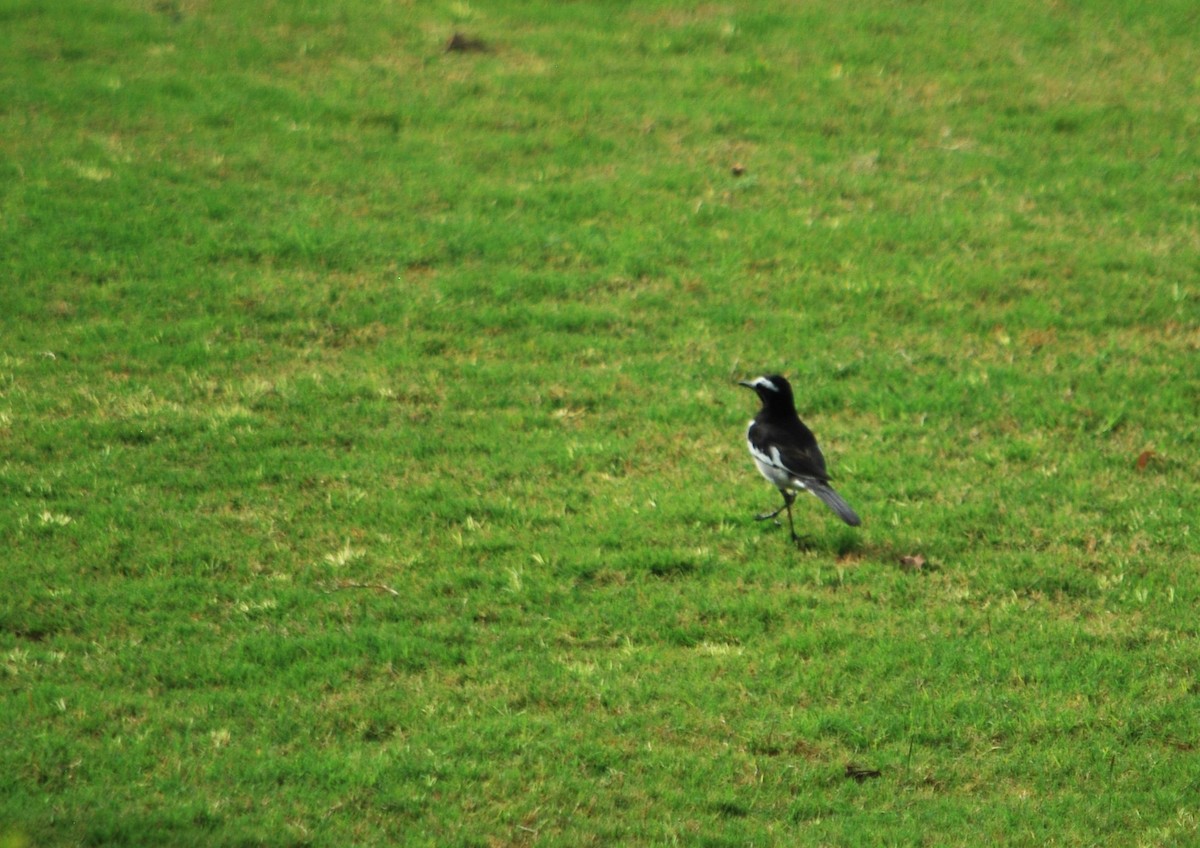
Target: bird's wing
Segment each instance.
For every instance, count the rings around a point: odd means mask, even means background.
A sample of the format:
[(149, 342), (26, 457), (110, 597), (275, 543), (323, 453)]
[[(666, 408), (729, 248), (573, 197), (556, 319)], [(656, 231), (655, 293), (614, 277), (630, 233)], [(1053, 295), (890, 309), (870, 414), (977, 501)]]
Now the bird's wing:
[(803, 447), (795, 445), (781, 447), (779, 451), (783, 466), (792, 474), (801, 479), (810, 478), (825, 482), (828, 478), (824, 458), (815, 441), (808, 445)]
[(757, 422), (748, 430), (747, 437), (754, 452), (765, 462), (802, 480), (806, 478), (825, 482), (828, 478), (824, 458), (812, 434), (805, 429), (798, 433), (780, 431), (779, 428)]

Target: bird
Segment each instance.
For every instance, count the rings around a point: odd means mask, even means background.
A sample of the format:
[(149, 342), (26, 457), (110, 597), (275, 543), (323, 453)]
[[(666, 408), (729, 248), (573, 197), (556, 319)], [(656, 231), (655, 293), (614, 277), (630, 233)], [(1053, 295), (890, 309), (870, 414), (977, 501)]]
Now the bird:
[(758, 471), (780, 491), (784, 501), (783, 506), (773, 512), (754, 516), (759, 521), (773, 519), (782, 511), (787, 511), (792, 541), (798, 544), (801, 540), (795, 532), (791, 508), (798, 492), (807, 491), (819, 498), (849, 526), (860, 526), (861, 519), (843, 498), (830, 485), (824, 457), (811, 430), (802, 422), (796, 411), (792, 387), (784, 376), (776, 374), (742, 381), (738, 384), (754, 391), (762, 403), (761, 408), (746, 430), (747, 445)]

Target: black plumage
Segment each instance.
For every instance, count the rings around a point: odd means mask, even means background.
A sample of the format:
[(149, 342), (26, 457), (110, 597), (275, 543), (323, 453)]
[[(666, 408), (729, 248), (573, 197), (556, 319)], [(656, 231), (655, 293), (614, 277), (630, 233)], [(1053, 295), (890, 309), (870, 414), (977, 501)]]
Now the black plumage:
[(850, 526), (859, 526), (861, 519), (847, 503), (830, 485), (824, 457), (811, 430), (801, 421), (796, 411), (792, 389), (788, 381), (782, 375), (770, 375), (739, 383), (756, 392), (763, 406), (747, 428), (746, 437), (750, 452), (760, 473), (779, 490), (784, 500), (784, 505), (772, 513), (756, 516), (758, 520), (772, 519), (786, 509), (793, 540), (798, 541), (792, 519), (791, 507), (798, 491), (809, 491), (821, 500)]

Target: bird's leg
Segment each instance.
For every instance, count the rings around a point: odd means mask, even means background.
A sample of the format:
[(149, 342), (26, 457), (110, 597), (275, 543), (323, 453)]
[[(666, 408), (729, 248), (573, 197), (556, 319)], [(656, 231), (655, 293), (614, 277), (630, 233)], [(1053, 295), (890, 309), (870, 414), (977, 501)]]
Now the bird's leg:
[(794, 499), (794, 494), (793, 497), (787, 501), (786, 505), (792, 542), (797, 545), (802, 544), (802, 539), (796, 533), (794, 527), (793, 519), (791, 511), (791, 506)]
[(781, 490), (784, 500), (784, 505), (773, 512), (754, 516), (756, 521), (761, 521), (773, 519), (781, 512), (788, 509), (790, 519), (790, 504), (795, 500), (795, 495), (789, 492)]
[(796, 546), (803, 549), (807, 546), (809, 537), (798, 535), (795, 530), (791, 510), (791, 506), (795, 499), (795, 495), (787, 502), (787, 510), (789, 522), (789, 528), (791, 532), (791, 540)]
[(769, 520), (774, 518), (785, 509), (782, 506), (773, 512), (760, 514), (754, 516), (754, 520), (761, 521)]

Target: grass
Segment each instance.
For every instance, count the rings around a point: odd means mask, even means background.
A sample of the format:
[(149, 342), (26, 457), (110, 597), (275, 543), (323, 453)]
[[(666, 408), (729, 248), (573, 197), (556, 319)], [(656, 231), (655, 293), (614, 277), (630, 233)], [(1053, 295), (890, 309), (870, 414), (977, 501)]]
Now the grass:
[[(973, 845), (1166, 845), (1197, 839), (1198, 432), (1200, 190), (1197, 13), (1190, 3), (942, 4), (427, 3), (3, 2), (0, 95), (0, 633), (0, 843), (7, 845)], [(810, 499), (797, 514), (810, 544), (793, 551), (781, 530), (749, 520), (777, 497), (754, 473), (740, 436), (755, 403), (732, 379), (780, 370), (789, 375), (842, 491), (866, 522), (850, 531)], [(445, 52), (454, 30), (487, 42), (484, 52)]]

